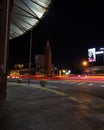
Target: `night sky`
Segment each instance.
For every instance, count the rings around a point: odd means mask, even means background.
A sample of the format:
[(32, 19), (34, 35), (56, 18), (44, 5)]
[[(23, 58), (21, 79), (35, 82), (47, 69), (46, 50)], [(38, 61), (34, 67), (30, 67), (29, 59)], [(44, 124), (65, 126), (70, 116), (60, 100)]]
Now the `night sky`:
[[(71, 65), (78, 65), (82, 62), (80, 61), (87, 59), (87, 50), (94, 47), (97, 48), (104, 47), (104, 29), (103, 10), (101, 2), (100, 4), (96, 3), (96, 1), (86, 0), (81, 1), (79, 0), (75, 0), (71, 1), (67, 0), (64, 1), (60, 0), (53, 0), (52, 4), (49, 10), (45, 16), (41, 21), (33, 30), (32, 54), (32, 62), (34, 65), (35, 59), (35, 54), (43, 54), (46, 43), (48, 37), (50, 43), (52, 54), (52, 63), (56, 66), (62, 68), (66, 68), (64, 67), (70, 68)], [(9, 55), (9, 65), (12, 65), (18, 63), (23, 63), (27, 65), (28, 65), (29, 55), (29, 54), (30, 32), (27, 32), (27, 33), (19, 37), (12, 40), (10, 40)]]

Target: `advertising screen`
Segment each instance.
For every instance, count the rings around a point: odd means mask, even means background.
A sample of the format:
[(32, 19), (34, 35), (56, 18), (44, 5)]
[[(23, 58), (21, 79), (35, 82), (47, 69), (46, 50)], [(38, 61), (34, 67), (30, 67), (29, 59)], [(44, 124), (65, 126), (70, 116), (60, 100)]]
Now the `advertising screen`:
[(95, 48), (90, 48), (92, 49), (88, 49), (88, 61), (91, 62), (95, 62), (96, 60), (96, 52)]

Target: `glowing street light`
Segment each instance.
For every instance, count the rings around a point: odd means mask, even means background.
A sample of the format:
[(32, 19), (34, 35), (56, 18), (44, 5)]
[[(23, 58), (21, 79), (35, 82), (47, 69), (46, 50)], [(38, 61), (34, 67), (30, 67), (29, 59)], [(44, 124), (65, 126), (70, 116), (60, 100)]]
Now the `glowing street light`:
[(83, 61), (82, 64), (83, 66), (87, 66), (88, 64), (88, 62), (87, 61)]
[(87, 74), (86, 73), (86, 69), (85, 69), (88, 64), (88, 62), (87, 61), (83, 61), (82, 63), (83, 67), (83, 73)]

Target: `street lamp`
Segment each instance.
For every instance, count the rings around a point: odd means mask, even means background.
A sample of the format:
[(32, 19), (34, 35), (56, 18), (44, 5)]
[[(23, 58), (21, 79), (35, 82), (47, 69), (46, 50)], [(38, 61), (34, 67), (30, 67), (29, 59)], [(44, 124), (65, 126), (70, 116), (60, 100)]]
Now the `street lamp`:
[(85, 67), (88, 66), (88, 62), (87, 61), (83, 61), (82, 63), (83, 67), (83, 72), (86, 73)]
[(30, 76), (31, 64), (31, 59), (32, 47), (32, 30), (31, 28), (30, 37), (30, 44), (29, 57), (29, 62), (28, 75), (28, 86), (30, 83)]
[(82, 64), (83, 66), (87, 66), (88, 64), (88, 62), (87, 61), (83, 61)]

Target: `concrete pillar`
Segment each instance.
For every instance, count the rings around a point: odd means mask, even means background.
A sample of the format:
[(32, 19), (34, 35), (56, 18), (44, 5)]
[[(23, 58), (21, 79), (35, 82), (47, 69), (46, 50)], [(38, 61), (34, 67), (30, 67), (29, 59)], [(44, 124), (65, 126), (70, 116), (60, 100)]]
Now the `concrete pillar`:
[(7, 73), (7, 67), (8, 53), (9, 39), (9, 35), (10, 19), (11, 3), (11, 1), (14, 2), (11, 0), (0, 0), (0, 105), (6, 98), (6, 89)]

